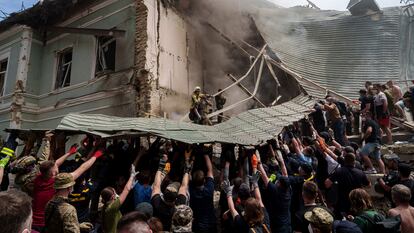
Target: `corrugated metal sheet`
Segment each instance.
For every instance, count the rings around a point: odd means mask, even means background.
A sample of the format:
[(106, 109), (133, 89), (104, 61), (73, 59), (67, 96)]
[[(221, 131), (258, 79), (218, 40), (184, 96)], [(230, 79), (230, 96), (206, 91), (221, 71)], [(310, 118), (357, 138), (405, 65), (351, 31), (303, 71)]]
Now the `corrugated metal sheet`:
[(302, 118), (314, 103), (308, 96), (301, 95), (288, 102), (274, 107), (250, 110), (232, 118), (230, 120), (215, 126), (205, 126), (189, 123), (157, 118), (124, 118), (102, 115), (70, 114), (63, 118), (57, 129), (69, 131), (78, 131), (95, 134), (106, 138), (135, 132), (151, 134), (191, 144), (196, 143), (203, 143), (214, 142), (231, 143), (243, 145), (256, 145), (262, 142), (270, 139), (279, 134), (283, 127)]
[(375, 83), (384, 83), (390, 79), (400, 80), (401, 65), (400, 60), (400, 38), (401, 8), (385, 8), (383, 14), (378, 16), (365, 16), (361, 17), (351, 16), (348, 12), (324, 11), (302, 8), (276, 9), (260, 9), (253, 14), (256, 25), (266, 41), (277, 54), (288, 68), (301, 76), (338, 93), (348, 97), (354, 98), (358, 96), (358, 90), (364, 86), (365, 81), (369, 80)]

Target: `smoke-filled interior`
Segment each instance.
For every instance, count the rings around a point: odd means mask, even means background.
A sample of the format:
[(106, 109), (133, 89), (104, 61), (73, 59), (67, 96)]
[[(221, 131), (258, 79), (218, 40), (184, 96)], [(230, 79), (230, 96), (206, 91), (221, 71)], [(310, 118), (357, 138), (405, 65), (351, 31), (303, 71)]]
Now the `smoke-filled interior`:
[[(229, 74), (237, 79), (246, 74), (259, 52), (266, 43), (257, 29), (254, 21), (246, 10), (247, 1), (228, 0), (224, 1), (218, 0), (205, 0), (201, 1), (176, 1), (173, 7), (177, 7), (190, 25), (191, 31), (197, 39), (197, 42), (202, 49), (203, 79), (203, 86), (206, 93), (212, 94), (234, 83)], [(264, 65), (262, 76), (256, 96), (259, 101), (254, 100), (250, 100), (226, 113), (226, 115), (232, 115), (253, 108), (270, 106), (278, 103), (282, 103), (296, 96), (300, 93), (300, 88), (295, 79), (284, 71), (273, 65), (274, 71), (281, 86), (278, 87), (268, 68)], [(250, 96), (248, 93), (237, 85), (224, 93), (227, 99), (228, 106)], [(251, 93), (253, 93), (258, 76), (260, 62), (257, 63), (249, 77), (242, 81), (241, 85), (245, 87)], [(268, 48), (265, 53), (278, 62), (277, 56)], [(167, 7), (172, 5), (164, 4)]]

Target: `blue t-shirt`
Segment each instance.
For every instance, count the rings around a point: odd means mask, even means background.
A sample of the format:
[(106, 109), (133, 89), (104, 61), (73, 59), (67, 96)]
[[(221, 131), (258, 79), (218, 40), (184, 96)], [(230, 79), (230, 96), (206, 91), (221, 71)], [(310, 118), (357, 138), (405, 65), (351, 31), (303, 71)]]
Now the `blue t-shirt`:
[(192, 208), (194, 217), (193, 224), (193, 231), (198, 232), (212, 232), (211, 228), (212, 229), (216, 229), (216, 220), (213, 201), (214, 195), (214, 180), (210, 177), (205, 178), (205, 183), (202, 188), (198, 187), (198, 188), (191, 185), (189, 190), (190, 192), (190, 207)]
[(151, 201), (151, 197), (152, 189), (150, 185), (142, 185), (139, 183), (137, 183), (134, 187), (133, 191), (134, 195), (134, 205), (136, 206), (141, 203), (143, 202), (147, 202), (150, 203)]
[(269, 196), (272, 197), (270, 201), (270, 205), (268, 210), (270, 219), (270, 223), (272, 232), (290, 232), (291, 221), (290, 210), (292, 191), (289, 180), (287, 178), (286, 184), (288, 187), (284, 187), (280, 186), (279, 181), (274, 184), (269, 182), (267, 189)]

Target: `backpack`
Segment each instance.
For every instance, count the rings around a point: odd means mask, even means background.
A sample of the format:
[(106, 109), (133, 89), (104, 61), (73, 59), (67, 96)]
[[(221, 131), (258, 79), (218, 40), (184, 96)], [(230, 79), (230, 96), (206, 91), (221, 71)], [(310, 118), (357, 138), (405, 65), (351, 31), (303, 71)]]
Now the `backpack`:
[(264, 224), (261, 225), (263, 226), (254, 226), (250, 228), (249, 229), (249, 233), (271, 233), (271, 232), (268, 227)]
[(335, 220), (333, 224), (333, 232), (336, 233), (362, 233), (362, 231), (358, 226), (358, 225), (353, 222), (346, 220), (341, 221), (339, 220)]
[(374, 227), (373, 232), (378, 233), (399, 233), (401, 232), (400, 228), (401, 224), (401, 217), (400, 215), (393, 217), (386, 218), (380, 214), (376, 214), (376, 215), (372, 217), (365, 213), (363, 213), (358, 217), (360, 217), (370, 222)]

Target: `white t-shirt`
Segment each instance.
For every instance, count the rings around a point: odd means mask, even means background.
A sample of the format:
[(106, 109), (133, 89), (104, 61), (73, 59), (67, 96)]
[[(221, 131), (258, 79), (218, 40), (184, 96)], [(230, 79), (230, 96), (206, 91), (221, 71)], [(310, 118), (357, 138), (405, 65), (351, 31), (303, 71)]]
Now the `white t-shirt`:
[(328, 173), (331, 174), (335, 171), (335, 169), (340, 167), (340, 164), (331, 157), (328, 155), (326, 155), (325, 159), (326, 159), (328, 166)]

